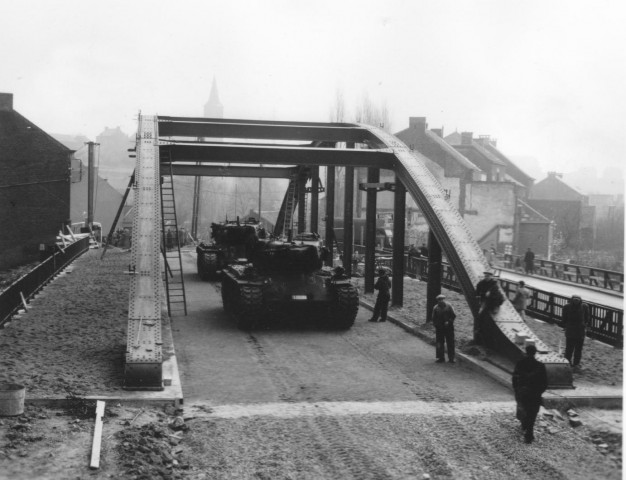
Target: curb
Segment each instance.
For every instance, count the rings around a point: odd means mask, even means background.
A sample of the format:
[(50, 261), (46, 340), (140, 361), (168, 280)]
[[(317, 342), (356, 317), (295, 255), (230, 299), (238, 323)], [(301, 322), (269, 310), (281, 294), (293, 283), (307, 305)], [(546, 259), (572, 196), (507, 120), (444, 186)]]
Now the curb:
[[(549, 390), (544, 393), (543, 400), (545, 408), (558, 408), (565, 409), (573, 407), (590, 407), (604, 409), (622, 409), (623, 401), (623, 395), (595, 395), (587, 394), (575, 395), (561, 391)], [(486, 375), (512, 391), (511, 378), (510, 373), (486, 360), (482, 360), (456, 351), (457, 361), (467, 366), (473, 371)], [(412, 325), (388, 313), (387, 320), (395, 324), (429, 344), (434, 345), (431, 338)], [(359, 298), (360, 305), (373, 312), (373, 305)], [(577, 387), (565, 391), (574, 393)]]

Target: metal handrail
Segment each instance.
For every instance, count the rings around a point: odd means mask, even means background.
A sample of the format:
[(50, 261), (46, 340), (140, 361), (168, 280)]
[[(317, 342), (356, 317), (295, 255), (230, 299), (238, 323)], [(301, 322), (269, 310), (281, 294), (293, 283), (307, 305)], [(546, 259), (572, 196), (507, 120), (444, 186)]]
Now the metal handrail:
[[(590, 285), (609, 290), (623, 292), (624, 273), (616, 271), (587, 266), (573, 264), (542, 259), (534, 259), (534, 274), (547, 277), (559, 279), (576, 283)], [(511, 255), (510, 258), (504, 258), (505, 268), (515, 268), (516, 259), (521, 259), (521, 268), (525, 269), (522, 255)]]
[[(623, 347), (623, 309), (617, 309), (591, 302), (584, 302), (589, 306), (591, 318), (591, 324), (587, 330), (587, 336), (617, 347)], [(562, 308), (570, 298), (550, 292), (526, 286), (532, 292), (526, 311), (533, 317), (562, 327)], [(426, 281), (428, 278), (428, 263), (426, 258), (420, 257), (409, 257), (405, 255), (404, 273)], [(442, 285), (451, 290), (461, 292), (461, 288), (457, 281), (452, 267), (444, 262), (442, 276)], [(500, 285), (509, 299), (513, 298), (517, 281), (499, 279)], [(376, 261), (391, 268), (391, 261), (379, 257)]]
[(29, 272), (18, 279), (5, 290), (0, 293), (0, 325), (6, 323), (23, 305), (22, 297), (27, 301), (44, 286), (56, 273), (64, 268), (77, 257), (89, 249), (89, 237), (85, 237), (65, 247), (63, 251), (58, 251), (54, 253)]

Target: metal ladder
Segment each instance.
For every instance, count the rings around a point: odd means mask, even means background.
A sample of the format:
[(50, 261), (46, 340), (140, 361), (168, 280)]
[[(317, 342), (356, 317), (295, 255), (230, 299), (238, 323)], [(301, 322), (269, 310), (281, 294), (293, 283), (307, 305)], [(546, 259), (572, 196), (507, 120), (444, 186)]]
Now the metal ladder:
[[(161, 200), (162, 234), (162, 252), (165, 262), (165, 280), (168, 311), (171, 318), (174, 314), (183, 312), (187, 316), (187, 310), (185, 290), (183, 275), (178, 226), (176, 213), (172, 169), (171, 159), (168, 154), (166, 161), (166, 172), (161, 172)], [(168, 227), (173, 234), (168, 242)], [(173, 248), (167, 249), (173, 244)]]

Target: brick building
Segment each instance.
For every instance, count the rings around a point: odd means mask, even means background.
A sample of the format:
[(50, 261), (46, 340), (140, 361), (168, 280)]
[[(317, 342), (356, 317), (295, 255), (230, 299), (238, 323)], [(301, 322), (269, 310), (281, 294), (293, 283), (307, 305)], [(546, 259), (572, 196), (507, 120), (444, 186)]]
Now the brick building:
[(0, 268), (8, 268), (38, 258), (39, 245), (43, 243), (51, 243), (55, 241), (57, 233), (70, 218), (70, 175), (72, 151), (32, 123), (13, 109), (13, 94), (0, 92), (0, 223), (2, 230), (0, 236)]

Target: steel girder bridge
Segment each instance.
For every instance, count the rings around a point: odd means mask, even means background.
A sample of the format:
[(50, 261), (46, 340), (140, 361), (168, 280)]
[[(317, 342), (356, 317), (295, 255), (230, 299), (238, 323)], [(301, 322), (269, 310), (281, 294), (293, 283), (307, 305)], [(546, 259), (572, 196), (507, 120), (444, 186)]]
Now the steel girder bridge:
[[(336, 167), (345, 167), (344, 236), (344, 258), (352, 258), (352, 230), (354, 187), (354, 168), (367, 167), (367, 182), (358, 187), (366, 191), (366, 214), (365, 291), (373, 291), (374, 282), (376, 193), (384, 188), (394, 191), (394, 235), (392, 304), (401, 305), (403, 292), (404, 221), (406, 193), (410, 194), (423, 213), (430, 227), (429, 248), (429, 274), (427, 312), (432, 311), (436, 295), (441, 292), (441, 260), (444, 253), (454, 270), (474, 317), (479, 319), (479, 306), (475, 296), (475, 286), (489, 266), (463, 218), (448, 200), (442, 187), (425, 165), (425, 157), (409, 148), (400, 140), (378, 128), (362, 124), (290, 122), (157, 116), (140, 116), (136, 146), (135, 192), (132, 249), (127, 350), (125, 372), (125, 389), (161, 389), (161, 321), (163, 299), (166, 295), (170, 307), (170, 290), (164, 291), (162, 277), (170, 268), (162, 247), (164, 243), (166, 206), (175, 203), (164, 196), (165, 187), (174, 175), (205, 176), (224, 176), (289, 178), (289, 183), (276, 224), (275, 234), (287, 233), (296, 214), (299, 232), (305, 229), (305, 184), (311, 180), (310, 230), (317, 232), (318, 224), (319, 166), (326, 166), (326, 244), (332, 249)], [(497, 313), (481, 320), (487, 346), (515, 361), (523, 356), (523, 348), (518, 339), (525, 338), (534, 342), (538, 350), (537, 358), (547, 366), (549, 385), (553, 388), (572, 388), (572, 373), (569, 363), (546, 346), (522, 320), (506, 299)], [(380, 168), (395, 173), (395, 181), (392, 185), (380, 183)], [(349, 274), (352, 262), (345, 262)]]

